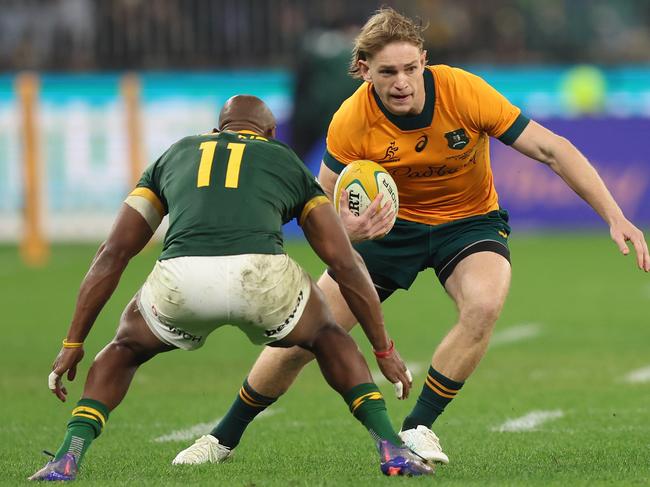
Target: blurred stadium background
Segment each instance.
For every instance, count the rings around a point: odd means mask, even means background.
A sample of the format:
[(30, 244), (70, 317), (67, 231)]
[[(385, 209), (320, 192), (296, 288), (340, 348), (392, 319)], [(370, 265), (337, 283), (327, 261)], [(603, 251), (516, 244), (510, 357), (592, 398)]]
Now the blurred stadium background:
[[(257, 94), (268, 102), (280, 121), (279, 138), (291, 144), (311, 168), (317, 171), (328, 121), (340, 103), (358, 84), (345, 75), (352, 37), (379, 1), (217, 0), (1, 0), (0, 5), (0, 240), (14, 242), (27, 237), (46, 240), (98, 240), (107, 232), (113, 214), (141, 170), (179, 137), (212, 128), (222, 101), (240, 92)], [(645, 143), (650, 126), (650, 3), (646, 0), (584, 0), (536, 2), (525, 0), (456, 0), (414, 1), (383, 2), (430, 24), (425, 33), (430, 62), (455, 64), (480, 74), (529, 115), (574, 141), (599, 169), (629, 217), (645, 226), (650, 222), (650, 154)], [(598, 218), (553, 175), (495, 142), (492, 147), (496, 184), (504, 205), (512, 211), (515, 228), (581, 228), (599, 225)]]
[[(429, 24), (425, 33), (429, 62), (460, 66), (483, 76), (528, 115), (575, 142), (598, 169), (629, 218), (648, 232), (650, 223), (650, 1), (646, 0), (394, 0), (0, 0), (0, 274), (2, 280), (3, 335), (7, 343), (0, 386), (2, 418), (13, 418), (0, 426), (1, 452), (16, 483), (41, 463), (36, 453), (44, 446), (54, 448), (70, 411), (55, 406), (43, 382), (72, 309), (77, 287), (98, 243), (106, 234), (117, 209), (143, 169), (180, 137), (213, 128), (222, 102), (236, 93), (256, 94), (269, 103), (280, 123), (279, 138), (293, 146), (313, 171), (318, 169), (330, 116), (358, 84), (345, 75), (351, 43), (360, 25), (380, 5), (390, 5)], [(436, 424), (447, 450), (458, 461), (438, 476), (461, 485), (569, 485), (650, 482), (648, 388), (648, 308), (650, 289), (647, 278), (618, 256), (603, 222), (549, 170), (493, 140), (491, 150), (497, 191), (512, 217), (516, 283), (497, 330), (513, 331), (514, 338), (536, 336), (536, 341), (488, 355), (461, 400)], [(337, 446), (308, 434), (314, 423), (327, 426), (329, 434), (368, 442), (362, 429), (356, 430), (313, 366), (280, 406), (287, 413), (255, 427), (260, 441), (241, 445), (239, 460), (221, 470), (169, 472), (169, 459), (189, 438), (151, 448), (151, 439), (223, 414), (258, 350), (227, 330), (205, 351), (162, 359), (136, 376), (136, 387), (87, 462), (88, 477), (126, 483), (186, 482), (242, 479), (243, 485), (285, 485), (274, 447), (286, 448), (304, 479), (290, 485), (327, 485), (327, 475), (358, 486), (377, 479), (372, 451), (360, 447), (344, 460), (359, 470), (340, 472)], [(454, 311), (430, 274), (409, 293), (399, 293), (384, 308), (403, 356), (419, 365), (419, 381), (433, 347), (454, 320)], [(144, 279), (157, 253), (156, 245), (138, 257), (87, 342), (88, 355), (79, 374), (83, 377), (92, 357), (111, 336), (122, 307)], [(537, 436), (502, 437), (489, 428), (506, 418), (538, 408), (565, 411), (556, 426)], [(315, 276), (323, 270), (289, 224), (290, 250)], [(118, 472), (103, 470), (102, 457), (128, 457), (133, 465)], [(411, 406), (389, 399), (389, 408), (396, 423)], [(200, 366), (220, 372), (206, 381), (197, 372)], [(73, 398), (82, 391), (80, 378), (70, 388)], [(323, 452), (314, 468), (312, 444)]]

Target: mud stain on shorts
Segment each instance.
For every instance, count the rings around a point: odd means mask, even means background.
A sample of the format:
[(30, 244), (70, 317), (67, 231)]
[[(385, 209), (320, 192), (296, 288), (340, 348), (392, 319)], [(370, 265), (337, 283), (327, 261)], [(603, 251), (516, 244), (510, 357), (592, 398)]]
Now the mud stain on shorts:
[(255, 322), (261, 325), (278, 325), (286, 321), (290, 315), (295, 312), (298, 296), (301, 291), (303, 279), (303, 270), (286, 255), (277, 256), (265, 255), (253, 255), (241, 272), (241, 287), (243, 294), (255, 300), (255, 311), (250, 318)]

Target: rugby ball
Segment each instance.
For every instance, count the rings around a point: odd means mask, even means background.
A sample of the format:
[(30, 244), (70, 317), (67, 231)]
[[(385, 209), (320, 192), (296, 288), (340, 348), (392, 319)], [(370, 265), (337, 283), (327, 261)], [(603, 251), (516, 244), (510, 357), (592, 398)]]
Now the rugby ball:
[(340, 212), (339, 208), (342, 190), (346, 190), (349, 196), (348, 209), (357, 216), (363, 214), (379, 192), (384, 195), (381, 203), (381, 207), (389, 203), (392, 207), (395, 220), (399, 207), (399, 198), (396, 184), (390, 174), (379, 164), (369, 160), (357, 160), (347, 165), (339, 175), (334, 188), (334, 202), (336, 210)]

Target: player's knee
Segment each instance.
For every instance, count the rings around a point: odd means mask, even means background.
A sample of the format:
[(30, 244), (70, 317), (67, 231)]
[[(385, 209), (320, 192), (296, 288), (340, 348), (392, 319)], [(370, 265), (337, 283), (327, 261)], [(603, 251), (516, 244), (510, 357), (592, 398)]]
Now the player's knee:
[(498, 319), (502, 309), (502, 303), (498, 300), (489, 298), (475, 300), (470, 306), (470, 313), (479, 319), (478, 320), (489, 326), (495, 323), (497, 319)]
[(307, 350), (300, 347), (296, 346), (282, 351), (282, 369), (286, 371), (286, 368), (293, 369), (300, 369), (308, 363), (314, 358), (313, 354)]
[(477, 300), (468, 304), (461, 311), (460, 316), (460, 320), (467, 332), (471, 334), (473, 340), (479, 342), (488, 338), (501, 312), (502, 306), (493, 300)]

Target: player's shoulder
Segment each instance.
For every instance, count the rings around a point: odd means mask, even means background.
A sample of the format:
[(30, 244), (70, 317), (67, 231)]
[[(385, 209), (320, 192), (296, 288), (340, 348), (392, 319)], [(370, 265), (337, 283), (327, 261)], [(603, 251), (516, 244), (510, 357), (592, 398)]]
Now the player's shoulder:
[(196, 134), (188, 135), (181, 138), (171, 144), (167, 151), (169, 153), (173, 153), (185, 149), (189, 146), (196, 146), (201, 144), (202, 142), (210, 140), (215, 140), (216, 132), (208, 132), (210, 133)]
[(442, 64), (426, 66), (426, 68), (430, 70), (434, 76), (435, 82), (438, 87), (454, 87), (466, 85), (470, 85), (481, 82), (483, 80), (479, 76), (461, 68)]
[[(283, 152), (293, 156), (297, 157), (293, 149), (286, 143), (278, 139), (270, 138), (266, 139), (269, 149), (276, 151)], [(263, 147), (267, 147), (264, 144)]]
[(426, 67), (433, 73), (436, 92), (436, 97), (440, 106), (447, 106), (461, 112), (468, 110), (474, 110), (483, 103), (493, 100), (497, 93), (488, 83), (479, 76), (461, 68), (445, 65), (436, 65)]
[(251, 147), (258, 151), (264, 153), (275, 160), (291, 163), (298, 163), (302, 164), (302, 162), (292, 148), (286, 143), (278, 139), (259, 136), (248, 139), (249, 138), (243, 137)]
[(185, 136), (178, 140), (175, 144), (180, 145), (188, 144), (205, 141), (206, 140), (214, 140), (219, 134), (219, 132), (215, 130), (208, 132), (197, 134), (192, 134)]
[(250, 157), (255, 158), (259, 157), (260, 159), (283, 169), (300, 170), (305, 166), (302, 160), (288, 144), (278, 139), (244, 134), (240, 134), (237, 139), (247, 144), (246, 152), (250, 151)]
[(179, 159), (184, 160), (189, 150), (190, 151), (194, 151), (201, 150), (201, 143), (212, 140), (216, 141), (217, 132), (207, 132), (207, 133), (187, 135), (173, 142), (162, 154), (154, 164), (155, 166), (160, 167), (175, 166), (177, 162), (171, 162)]
[(372, 90), (370, 83), (364, 81), (352, 95), (342, 102), (339, 108), (334, 114), (332, 118), (331, 127), (344, 128), (347, 132), (361, 130), (365, 130), (371, 121), (371, 119), (368, 115), (372, 110), (371, 102)]

